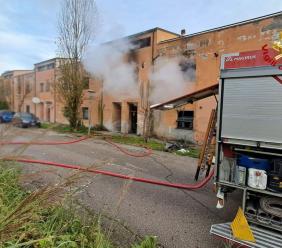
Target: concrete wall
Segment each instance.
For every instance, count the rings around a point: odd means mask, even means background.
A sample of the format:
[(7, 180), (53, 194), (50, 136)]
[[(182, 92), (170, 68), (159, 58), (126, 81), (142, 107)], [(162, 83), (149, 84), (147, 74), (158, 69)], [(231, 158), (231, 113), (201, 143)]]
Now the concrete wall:
[[(137, 105), (137, 134), (143, 134), (144, 106), (141, 100), (140, 96), (133, 98), (127, 98), (123, 96), (115, 96), (108, 94), (106, 91), (104, 94), (104, 124), (107, 129), (113, 131), (117, 131), (116, 124), (119, 120), (121, 124), (121, 133), (128, 133), (131, 131), (130, 110), (130, 105)], [(136, 40), (149, 37), (151, 38), (151, 46), (138, 49), (135, 50), (125, 58), (126, 60), (131, 59), (136, 63), (137, 67), (137, 81), (138, 87), (144, 86), (145, 88), (148, 83), (149, 79), (149, 74), (152, 67), (153, 60), (157, 55), (157, 48), (158, 42), (168, 39), (177, 37), (177, 35), (160, 29), (155, 29), (150, 32), (146, 32), (143, 34), (137, 36), (132, 40), (136, 39)], [(121, 105), (121, 114), (119, 118), (117, 118), (116, 107), (115, 103)]]

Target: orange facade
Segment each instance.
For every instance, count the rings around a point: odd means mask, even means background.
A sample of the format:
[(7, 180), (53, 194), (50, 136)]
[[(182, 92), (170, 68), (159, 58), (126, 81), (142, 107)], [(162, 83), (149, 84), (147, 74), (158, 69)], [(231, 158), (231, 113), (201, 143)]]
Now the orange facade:
[[(196, 77), (193, 86), (194, 89), (200, 89), (218, 82), (220, 75), (220, 63), (221, 55), (226, 54), (247, 51), (260, 50), (264, 44), (272, 45), (273, 41), (282, 30), (282, 14), (280, 13), (274, 16), (256, 19), (216, 29), (190, 35), (184, 37), (162, 42), (158, 46), (158, 53), (164, 56), (174, 57), (180, 53), (191, 57), (195, 60), (196, 68)], [(189, 131), (181, 130), (176, 128), (177, 110), (162, 111), (157, 111), (155, 118), (155, 122), (154, 129), (157, 135), (166, 137), (191, 138), (200, 143), (203, 139), (207, 126), (208, 119), (211, 111), (216, 105), (216, 99), (213, 97), (197, 102), (192, 105), (186, 105), (185, 107), (178, 109), (178, 111), (189, 109), (194, 111), (194, 119), (193, 130)], [(187, 85), (187, 91), (191, 89), (191, 85)]]
[[(194, 34), (182, 36), (157, 28), (133, 35), (126, 38), (132, 41), (144, 39), (150, 40), (147, 45), (134, 50), (127, 54), (126, 59), (134, 61), (136, 65), (136, 75), (138, 88), (147, 90), (150, 83), (150, 73), (155, 69), (157, 61), (165, 57), (172, 59), (180, 56), (184, 62), (184, 72), (187, 65), (194, 70), (194, 76), (185, 82), (185, 90), (179, 92), (178, 96), (184, 95), (194, 90), (200, 89), (218, 82), (220, 74), (220, 59), (222, 54), (262, 49), (260, 48), (265, 44), (271, 45), (275, 37), (282, 29), (282, 13), (275, 14)], [(103, 82), (90, 78), (89, 83), (89, 89), (95, 92), (94, 95), (85, 90), (84, 99), (82, 106), (82, 118), (85, 125), (89, 125), (89, 119), (92, 126), (103, 124), (108, 130), (117, 132), (142, 134), (144, 122), (144, 99), (140, 94), (134, 97), (128, 97), (120, 95), (114, 95), (104, 91)], [(185, 139), (201, 143), (203, 138), (211, 110), (216, 106), (216, 97), (211, 97), (175, 110), (159, 111), (153, 111), (153, 134), (159, 137)], [(32, 80), (27, 78), (33, 75), (33, 85), (32, 94), (40, 99), (40, 104), (31, 104), (31, 95), (26, 97), (22, 111), (26, 111), (27, 106), (30, 106), (30, 111), (35, 113), (43, 121), (66, 123), (62, 111), (63, 105), (54, 92), (54, 88), (58, 75), (58, 58), (41, 62), (35, 65), (33, 73), (22, 76), (27, 81)], [(164, 87), (161, 82), (153, 87)], [(16, 107), (18, 103), (11, 106), (17, 111)]]
[(40, 98), (40, 103), (35, 104), (35, 113), (42, 121), (51, 122), (56, 122), (56, 97), (54, 93), (54, 84), (56, 80), (56, 67), (58, 66), (58, 62), (56, 58), (55, 59), (44, 61), (40, 63), (35, 64), (34, 70), (35, 80), (35, 97)]

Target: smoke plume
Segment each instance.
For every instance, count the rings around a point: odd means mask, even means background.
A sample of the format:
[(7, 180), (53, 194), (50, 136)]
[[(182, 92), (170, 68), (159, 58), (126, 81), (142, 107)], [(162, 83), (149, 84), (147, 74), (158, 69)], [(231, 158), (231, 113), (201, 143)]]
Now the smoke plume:
[(128, 56), (127, 56), (134, 47), (128, 40), (124, 39), (120, 39), (120, 40), (112, 42), (105, 43), (99, 46), (89, 47), (86, 52), (86, 55), (83, 61), (85, 68), (92, 76), (102, 79), (103, 83), (103, 90), (113, 96), (123, 99), (130, 97), (138, 97), (138, 87), (136, 71), (136, 65), (133, 61), (129, 61)]
[(191, 85), (191, 82), (194, 81), (195, 73), (194, 63), (187, 59), (181, 56), (171, 58), (165, 57), (160, 57), (156, 60), (155, 65), (151, 72), (150, 77), (151, 91), (150, 96), (150, 100), (153, 104), (166, 101), (183, 95), (187, 93), (188, 89)]

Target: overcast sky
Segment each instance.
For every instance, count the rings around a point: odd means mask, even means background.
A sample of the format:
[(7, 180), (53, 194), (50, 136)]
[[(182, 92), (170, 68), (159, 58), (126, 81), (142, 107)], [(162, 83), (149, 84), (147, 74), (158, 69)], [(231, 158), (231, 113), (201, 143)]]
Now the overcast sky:
[[(282, 10), (282, 0), (168, 0), (143, 0), (139, 1), (129, 0), (97, 0), (97, 4), (99, 15), (99, 30), (96, 41), (97, 43), (132, 34), (156, 27), (160, 27), (175, 32), (179, 33), (181, 29), (185, 28), (188, 34), (228, 24), (277, 12)], [(20, 69), (33, 69), (33, 64), (43, 60), (50, 59), (56, 55), (56, 21), (60, 4), (60, 0), (0, 0), (0, 73), (7, 70)]]

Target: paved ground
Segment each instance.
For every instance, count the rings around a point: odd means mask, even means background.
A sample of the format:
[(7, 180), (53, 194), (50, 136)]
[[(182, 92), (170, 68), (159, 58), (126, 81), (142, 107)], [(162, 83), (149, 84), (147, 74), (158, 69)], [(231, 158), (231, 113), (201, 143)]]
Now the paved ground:
[[(134, 182), (130, 183), (120, 179), (97, 175), (90, 175), (80, 183), (86, 185), (79, 195), (80, 202), (96, 212), (100, 212), (108, 216), (115, 218), (123, 223), (131, 230), (141, 236), (150, 235), (158, 236), (159, 243), (165, 248), (214, 247), (223, 247), (221, 243), (209, 235), (210, 225), (232, 220), (236, 212), (240, 197), (236, 199), (227, 199), (226, 206), (222, 211), (215, 208), (216, 202), (215, 195), (212, 191), (212, 183), (208, 184), (205, 188), (195, 191), (182, 190), (151, 185)], [(39, 159), (90, 166), (94, 165), (106, 170), (142, 177), (180, 183), (192, 183), (197, 160), (187, 157), (182, 157), (168, 153), (156, 152), (150, 157), (142, 158), (134, 158), (123, 154), (114, 147), (102, 140), (89, 139), (80, 143), (70, 145), (50, 146), (0, 146), (0, 155), (17, 153)], [(40, 129), (13, 129), (6, 131), (4, 139), (9, 140), (71, 140), (71, 137)], [(65, 175), (70, 172), (63, 169), (49, 168), (39, 165), (24, 165), (25, 171), (44, 171), (51, 179), (55, 175)], [(123, 146), (132, 151), (138, 151), (142, 148)], [(48, 180), (46, 176), (40, 180)], [(49, 173), (51, 171), (55, 174)]]

